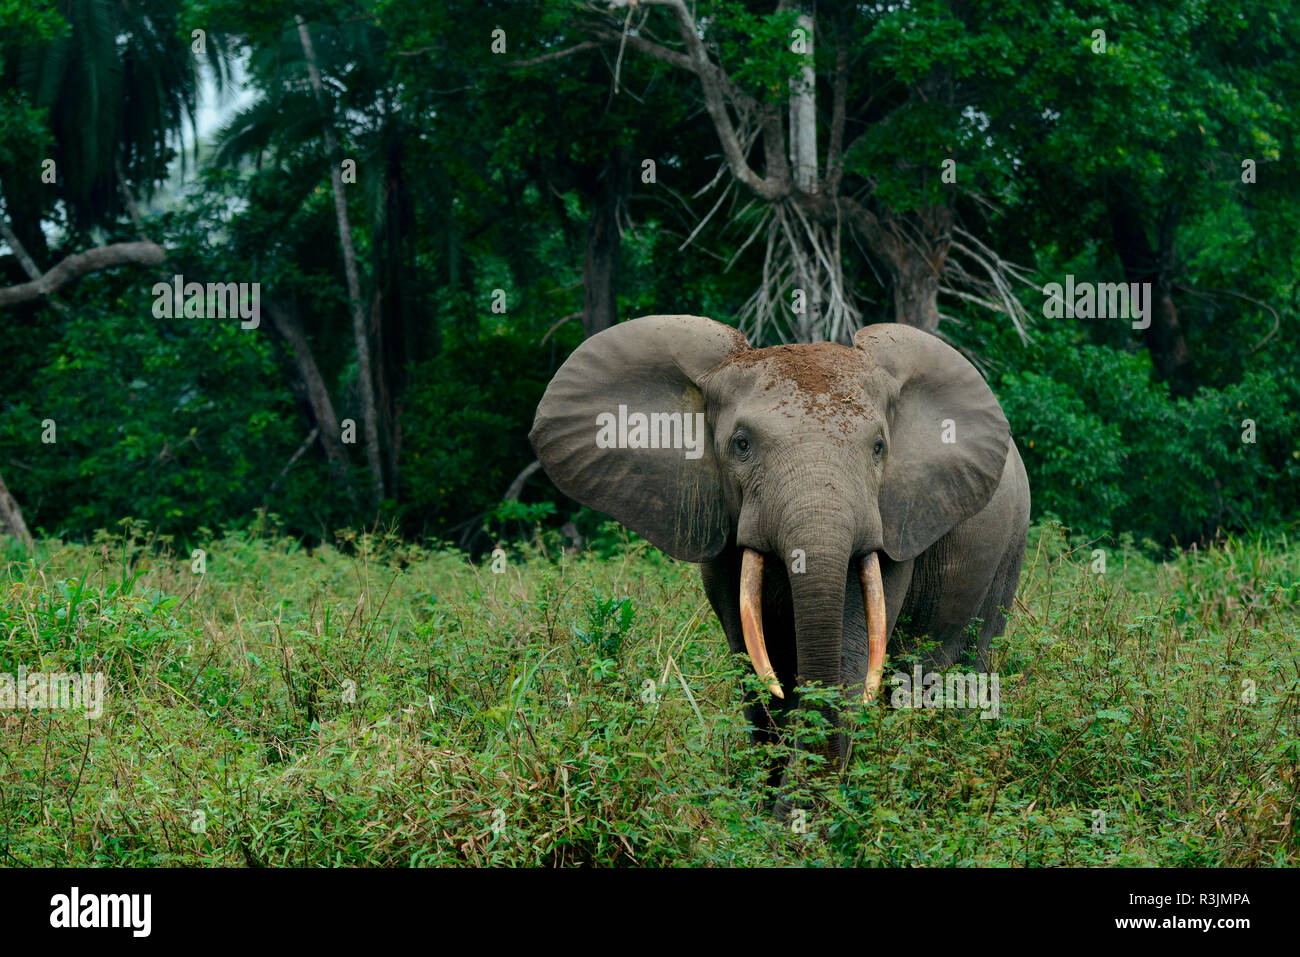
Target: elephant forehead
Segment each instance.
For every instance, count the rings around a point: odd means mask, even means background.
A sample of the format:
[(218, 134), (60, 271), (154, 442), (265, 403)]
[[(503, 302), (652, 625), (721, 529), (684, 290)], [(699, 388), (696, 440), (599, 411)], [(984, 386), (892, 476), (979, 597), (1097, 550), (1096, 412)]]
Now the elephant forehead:
[(831, 343), (784, 345), (744, 351), (731, 358), (718, 369), (715, 383), (733, 397), (747, 385), (750, 399), (791, 416), (803, 415), (828, 424), (835, 420), (859, 421), (874, 414), (868, 382), (872, 371), (859, 350)]

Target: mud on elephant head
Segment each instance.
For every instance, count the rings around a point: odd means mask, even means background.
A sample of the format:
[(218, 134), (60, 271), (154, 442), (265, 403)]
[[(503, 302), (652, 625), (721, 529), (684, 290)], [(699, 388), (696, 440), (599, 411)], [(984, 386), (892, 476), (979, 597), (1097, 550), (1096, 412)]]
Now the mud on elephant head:
[(983, 378), (958, 352), (928, 333), (896, 324), (873, 325), (858, 332), (853, 347), (823, 343), (752, 349), (739, 331), (704, 317), (647, 316), (614, 326), (584, 342), (559, 369), (539, 405), (530, 438), (547, 473), (563, 493), (618, 520), (675, 558), (702, 563), (706, 590), (734, 651), (745, 651), (773, 697), (761, 703), (763, 713), (790, 707), (793, 690), (808, 682), (849, 687), (869, 700), (879, 686), (890, 633), (905, 607), (949, 659), (970, 642), (971, 619), (980, 618), (979, 663), (987, 667), (988, 645), (1014, 595), (1028, 519), (1028, 485), (1004, 415)]

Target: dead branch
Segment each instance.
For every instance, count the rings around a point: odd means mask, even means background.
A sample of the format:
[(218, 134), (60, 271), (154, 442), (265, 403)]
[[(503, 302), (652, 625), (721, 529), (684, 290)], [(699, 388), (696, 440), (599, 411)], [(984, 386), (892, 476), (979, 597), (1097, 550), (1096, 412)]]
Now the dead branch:
[(510, 501), (518, 499), (528, 479), (542, 467), (540, 461), (535, 460), (521, 470), (507, 489), (503, 497), (503, 501)]
[[(629, 34), (625, 39), (629, 45), (658, 59), (697, 74), (704, 93), (705, 105), (733, 174), (756, 194), (773, 202), (789, 194), (791, 186), (787, 168), (781, 176), (780, 171), (785, 162), (783, 146), (773, 151), (769, 142), (765, 159), (774, 172), (768, 177), (762, 177), (749, 165), (741, 146), (741, 139), (728, 111), (729, 102), (740, 108), (756, 109), (759, 105), (736, 87), (722, 69), (711, 61), (697, 30), (697, 26), (684, 0), (638, 0), (642, 6), (667, 6), (674, 15), (680, 37), (686, 49), (685, 54)], [(604, 42), (623, 43), (624, 34), (606, 26), (596, 28), (595, 32)], [(763, 109), (769, 116), (766, 127), (774, 116), (779, 133), (779, 112), (770, 106)], [(778, 144), (784, 144), (784, 136), (778, 138)], [(772, 131), (764, 129), (769, 140)], [(626, 5), (615, 2), (610, 7)]]
[(266, 508), (270, 499), (279, 488), (292, 467), (308, 450), (316, 440), (319, 435), (320, 430), (318, 425), (314, 425), (302, 443), (289, 459), (281, 471), (262, 497), (262, 507)]
[(560, 59), (588, 50), (600, 48), (601, 44), (595, 41), (585, 41), (565, 49), (551, 52), (527, 59), (509, 61), (504, 65), (508, 68), (525, 68)]

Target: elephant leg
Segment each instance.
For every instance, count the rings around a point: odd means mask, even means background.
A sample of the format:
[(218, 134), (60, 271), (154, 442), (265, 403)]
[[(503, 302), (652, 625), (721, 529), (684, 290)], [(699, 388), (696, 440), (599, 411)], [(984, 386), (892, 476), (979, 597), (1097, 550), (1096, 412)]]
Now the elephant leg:
[(918, 558), (904, 608), (910, 635), (925, 636), (932, 647), (920, 657), (924, 667), (942, 671), (971, 657), (979, 671), (989, 668), (992, 638), (999, 636), (1005, 625), (1005, 613), (1014, 599), (1028, 526), (1029, 498), (1023, 464), (1013, 444), (1009, 450), (1001, 481), (985, 508), (954, 528)]
[(992, 663), (992, 640), (1002, 635), (1006, 625), (1006, 615), (1013, 607), (1026, 545), (1030, 511), (1028, 483), (1022, 460), (1013, 441), (1010, 446), (1002, 480), (990, 506), (994, 506), (994, 520), (1005, 523), (1008, 545), (999, 562), (984, 601), (976, 615), (983, 621), (977, 645), (977, 667), (982, 673), (990, 670)]
[(962, 538), (959, 526), (916, 559), (912, 582), (902, 610), (905, 632), (899, 641), (900, 651), (916, 654), (917, 660), (924, 670), (944, 670), (962, 661), (977, 643), (978, 631), (972, 632), (972, 619), (984, 602), (1001, 554), (981, 555), (973, 542)]
[(1021, 534), (1018, 539), (1012, 542), (999, 565), (985, 600), (979, 612), (982, 624), (977, 647), (978, 670), (982, 672), (990, 670), (992, 662), (991, 648), (993, 639), (1001, 636), (1006, 627), (1006, 615), (1012, 608), (1017, 590), (1025, 545), (1025, 535)]

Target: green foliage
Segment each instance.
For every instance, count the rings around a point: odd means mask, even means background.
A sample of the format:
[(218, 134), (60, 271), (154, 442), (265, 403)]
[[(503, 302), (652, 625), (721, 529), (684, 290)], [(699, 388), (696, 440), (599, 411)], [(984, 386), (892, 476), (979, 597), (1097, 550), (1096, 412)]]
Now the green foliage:
[(54, 0), (0, 0), (0, 37), (11, 42), (22, 40), (28, 42), (35, 40), (45, 41), (65, 33), (68, 28), (67, 20), (60, 16)]
[(585, 627), (573, 626), (573, 632), (578, 641), (599, 657), (605, 659), (617, 659), (629, 630), (635, 618), (635, 606), (629, 598), (602, 597), (598, 591), (586, 608), (587, 622)]
[[(1290, 540), (1233, 540), (1166, 565), (1117, 549), (1104, 575), (1066, 546), (1058, 526), (1034, 528), (1017, 613), (995, 649), (1000, 714), (877, 706), (849, 711), (854, 754), (845, 772), (795, 776), (807, 810), (805, 834), (769, 812), (768, 763), (791, 753), (790, 737), (763, 748), (749, 743), (741, 713), (741, 664), (730, 656), (691, 567), (637, 556), (551, 560), (525, 546), (503, 576), (473, 566), (457, 553), (421, 550), (389, 537), (353, 536), (307, 551), (291, 540), (237, 534), (207, 538), (207, 574), (134, 527), (81, 547), (43, 541), (32, 556), (4, 565), (0, 670), (100, 671), (107, 685), (102, 719), (64, 711), (0, 710), (0, 785), (7, 796), (0, 854), (13, 866), (691, 866), (887, 865), (896, 866), (1296, 866), (1300, 860), (1295, 824), (1300, 738), (1293, 656), (1300, 616), (1300, 555)], [(825, 721), (810, 714), (804, 733), (825, 734)]]
[[(59, 536), (90, 538), (97, 529), (114, 527), (123, 516), (134, 516), (165, 534), (187, 534), (216, 520), (232, 525), (247, 521), (303, 436), (295, 411), (276, 381), (279, 371), (268, 339), (255, 331), (241, 329), (237, 320), (154, 318), (144, 288), (122, 292), (115, 284), (91, 282), (87, 306), (56, 321), (59, 332), (53, 341), (26, 355), (31, 386), (0, 410), (0, 460), (9, 463), (5, 475), (31, 526)], [(295, 496), (300, 504), (319, 487), (300, 472), (288, 481), (307, 480)], [(313, 517), (303, 509), (292, 518), (309, 525)]]
[[(721, 61), (726, 65), (730, 76), (760, 100), (780, 100), (788, 88), (787, 84), (804, 62), (804, 57), (792, 51), (799, 10), (792, 8), (755, 13), (753, 5), (733, 0), (718, 0), (711, 12), (711, 37), (718, 45)], [(810, 37), (805, 40), (815, 48), (815, 38)]]
[(413, 524), (429, 532), (452, 524), (460, 517), (485, 514), (495, 507), (522, 464), (531, 459), (526, 433), (548, 377), (545, 359), (525, 337), (506, 332), (451, 343), (442, 355), (413, 367), (403, 419), (402, 468), (406, 517)]
[(491, 518), (503, 523), (513, 521), (517, 521), (525, 523), (536, 523), (553, 515), (555, 511), (554, 503), (549, 501), (533, 503), (525, 503), (515, 499), (509, 499), (501, 502), (491, 510)]
[(34, 168), (39, 168), (40, 159), (48, 154), (51, 137), (46, 124), (44, 111), (33, 107), (15, 90), (0, 91), (0, 166), (11, 166), (24, 161)]
[(1083, 398), (1064, 383), (1036, 372), (1005, 375), (999, 389), (1003, 409), (1012, 425), (1017, 445), (1031, 478), (1032, 501), (1036, 514), (1054, 514), (1082, 530), (1110, 527), (1115, 511), (1128, 501), (1124, 491), (1124, 447), (1118, 426), (1105, 420), (1087, 406)]
[(1075, 343), (1058, 334), (1042, 333), (1026, 365), (1051, 370), (1051, 376), (1031, 371), (1005, 373), (995, 385), (1029, 473), (1036, 514), (1053, 514), (1087, 535), (1122, 529), (1160, 545), (1187, 544), (1229, 530), (1277, 527), (1294, 521), (1300, 513), (1300, 393), (1295, 379), (1262, 371), (1249, 371), (1241, 382), (1218, 389), (1203, 389), (1190, 399), (1171, 397), (1167, 387), (1153, 380), (1146, 355)]

